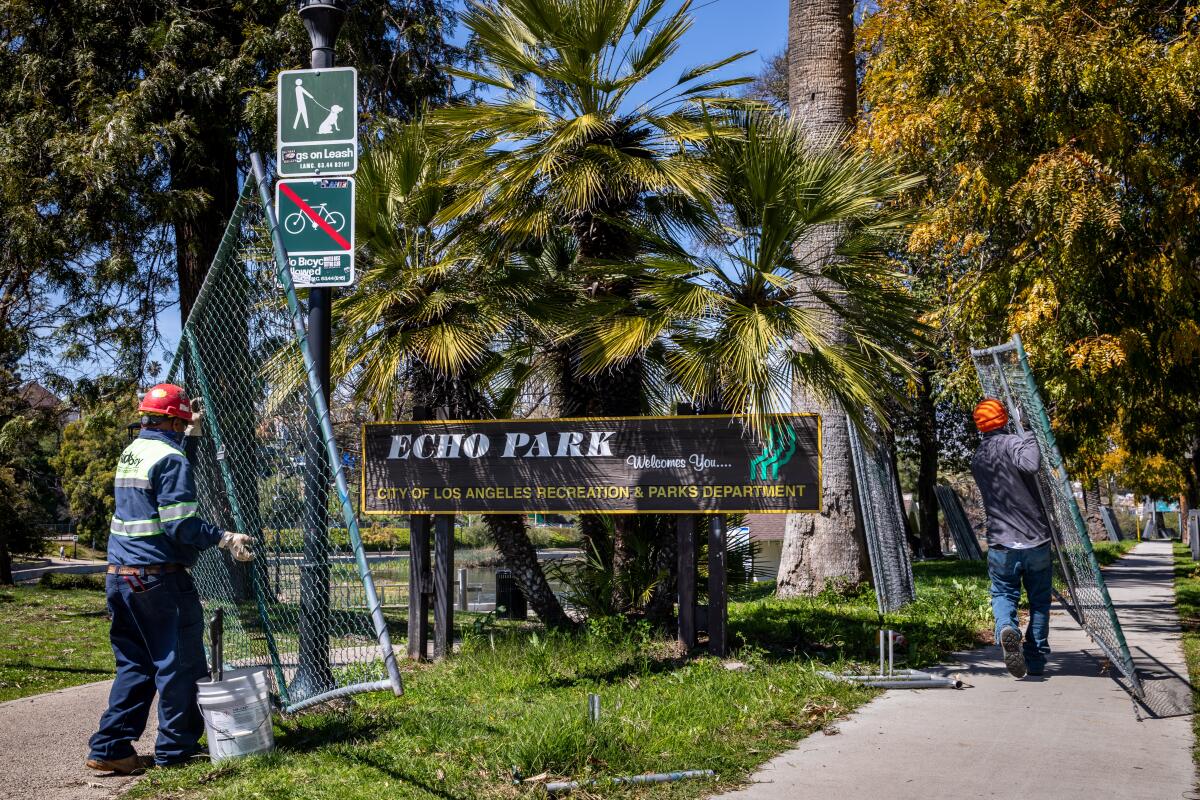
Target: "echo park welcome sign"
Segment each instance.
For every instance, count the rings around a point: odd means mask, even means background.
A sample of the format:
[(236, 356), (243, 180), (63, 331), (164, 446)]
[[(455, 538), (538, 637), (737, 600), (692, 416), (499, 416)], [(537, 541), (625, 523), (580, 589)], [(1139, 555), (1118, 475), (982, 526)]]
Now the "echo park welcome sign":
[(364, 425), (362, 435), (363, 468), (361, 511), (372, 515), (552, 512), (565, 513), (778, 513), (820, 510), (820, 427), (817, 415), (780, 415), (767, 436), (752, 436), (741, 417), (727, 415), (569, 419), (391, 422)]

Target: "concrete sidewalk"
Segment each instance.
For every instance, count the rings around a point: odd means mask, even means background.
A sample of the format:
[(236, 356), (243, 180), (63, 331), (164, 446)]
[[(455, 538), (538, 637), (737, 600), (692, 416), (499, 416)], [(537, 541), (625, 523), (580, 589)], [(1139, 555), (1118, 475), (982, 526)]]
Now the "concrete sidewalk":
[[(1141, 720), (1128, 694), (1102, 670), (1096, 647), (1061, 608), (1054, 609), (1050, 640), (1054, 652), (1045, 679), (1014, 680), (1005, 670), (996, 647), (970, 652), (938, 671), (961, 674), (971, 687), (963, 690), (895, 690), (887, 693), (838, 725), (839, 735), (815, 734), (770, 762), (754, 776), (751, 787), (721, 796), (730, 800), (788, 800), (811, 797), (892, 800), (966, 800), (970, 798), (1081, 800), (1116, 798), (1130, 800), (1187, 800), (1196, 786), (1191, 716)], [(1149, 541), (1104, 572), (1126, 636), (1140, 668), (1186, 676), (1174, 599), (1171, 544)]]
[[(84, 765), (88, 752), (88, 742), (106, 707), (111, 681), (103, 681), (11, 701), (0, 704), (0, 753), (3, 757), (3, 765), (0, 769), (0, 800), (110, 800), (127, 788), (136, 778), (111, 776), (88, 769)], [(139, 753), (152, 755), (157, 724), (157, 706), (151, 712), (148, 731), (136, 745)]]

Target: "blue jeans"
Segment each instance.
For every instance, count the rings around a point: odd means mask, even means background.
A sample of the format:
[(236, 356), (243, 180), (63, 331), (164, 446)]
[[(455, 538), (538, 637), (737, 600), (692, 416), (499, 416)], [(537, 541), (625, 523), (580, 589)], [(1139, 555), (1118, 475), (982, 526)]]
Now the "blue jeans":
[(1023, 642), (1025, 660), (1030, 669), (1039, 671), (1044, 668), (1050, 649), (1048, 642), (1049, 618), (1053, 572), (1053, 561), (1050, 543), (1030, 549), (1010, 549), (990, 547), (988, 553), (988, 566), (991, 583), (990, 592), (997, 644), (1002, 628), (1009, 627), (1019, 630), (1017, 610), (1020, 599), (1022, 583), (1028, 596), (1030, 620)]
[(108, 607), (112, 618), (110, 639), (118, 670), (99, 729), (90, 740), (91, 758), (118, 759), (135, 755), (133, 744), (144, 732), (155, 691), (159, 696), (159, 726), (154, 761), (160, 765), (181, 761), (198, 752), (204, 722), (197, 704), (196, 682), (207, 674), (203, 645), (203, 614), (194, 583), (185, 571), (143, 577), (107, 575), (106, 588)]

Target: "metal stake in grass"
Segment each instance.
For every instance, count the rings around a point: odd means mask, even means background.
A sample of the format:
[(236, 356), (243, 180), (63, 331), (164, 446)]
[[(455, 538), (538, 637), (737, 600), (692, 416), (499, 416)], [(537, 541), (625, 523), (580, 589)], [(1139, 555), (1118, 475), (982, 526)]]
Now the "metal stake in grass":
[(570, 781), (549, 783), (545, 785), (546, 792), (552, 796), (568, 793), (583, 786), (589, 787), (607, 784), (618, 785), (632, 785), (666, 783), (690, 779), (714, 778), (716, 773), (712, 770), (689, 770), (667, 773), (662, 773), (589, 780), (584, 782)]
[(598, 724), (600, 717), (600, 699), (599, 694), (589, 693), (588, 698), (588, 719), (590, 724)]

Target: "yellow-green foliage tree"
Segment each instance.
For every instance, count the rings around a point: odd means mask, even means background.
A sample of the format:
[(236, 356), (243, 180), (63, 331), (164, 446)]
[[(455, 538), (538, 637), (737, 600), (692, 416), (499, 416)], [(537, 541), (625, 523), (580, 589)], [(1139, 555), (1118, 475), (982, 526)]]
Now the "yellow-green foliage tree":
[(1198, 450), (1194, 390), (1200, 383), (1200, 283), (1196, 266), (1200, 243), (1200, 11), (1177, 4), (1104, 0), (882, 0), (858, 32), (865, 61), (861, 145), (900, 154), (929, 179), (924, 192), (912, 199), (929, 213), (910, 238), (906, 254), (923, 281), (946, 300), (937, 320), (954, 336), (960, 389), (975, 390), (965, 349), (1021, 334), (1041, 379), (1067, 459), (1083, 453), (1116, 421), (1127, 444), (1142, 455), (1160, 454), (1178, 462)]
[(95, 541), (97, 547), (103, 547), (107, 541), (109, 526), (114, 507), (113, 482), (117, 461), (122, 451), (129, 442), (128, 424), (136, 419), (133, 410), (137, 404), (134, 398), (122, 395), (118, 400), (99, 404), (87, 410), (81, 419), (68, 424), (63, 431), (61, 445), (52, 463), (60, 478), (71, 516), (77, 523), (77, 532), (83, 541)]

